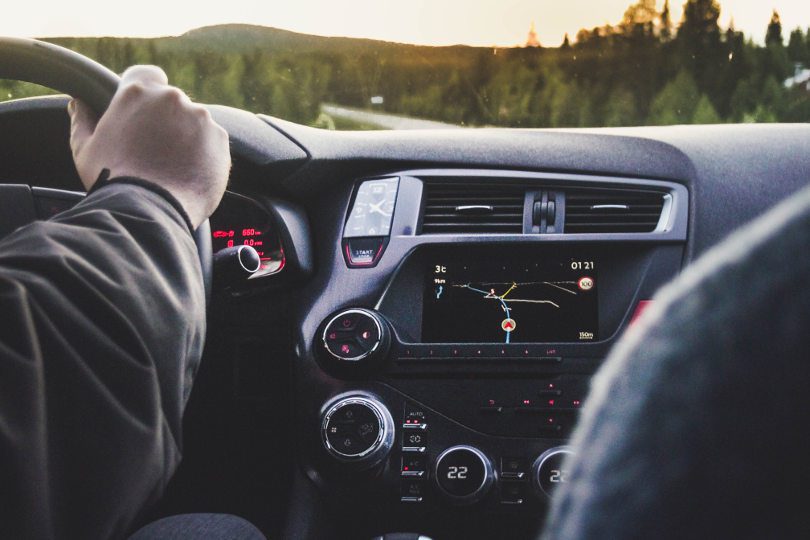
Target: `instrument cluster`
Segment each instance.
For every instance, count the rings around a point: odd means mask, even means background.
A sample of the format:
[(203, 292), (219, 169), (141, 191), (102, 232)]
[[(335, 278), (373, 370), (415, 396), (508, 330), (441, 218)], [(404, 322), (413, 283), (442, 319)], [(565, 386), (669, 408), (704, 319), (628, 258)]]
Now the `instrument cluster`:
[(255, 279), (277, 274), (282, 271), (285, 265), (285, 255), (278, 230), (270, 213), (258, 202), (250, 198), (231, 192), (227, 192), (217, 210), (210, 218), (212, 234), (212, 250), (214, 254), (224, 249), (243, 245), (253, 247), (259, 255), (261, 262), (260, 269), (248, 278)]

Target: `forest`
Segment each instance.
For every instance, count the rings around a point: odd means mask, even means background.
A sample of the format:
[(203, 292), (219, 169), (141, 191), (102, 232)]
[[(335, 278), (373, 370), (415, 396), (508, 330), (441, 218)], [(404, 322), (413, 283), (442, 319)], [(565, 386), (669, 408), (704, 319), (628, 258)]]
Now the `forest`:
[[(810, 28), (783, 29), (777, 11), (762, 25), (768, 28), (764, 44), (757, 44), (739, 30), (719, 26), (721, 5), (715, 0), (686, 0), (682, 20), (674, 21), (667, 1), (659, 13), (655, 0), (642, 0), (628, 7), (618, 24), (580, 30), (557, 47), (488, 48), (463, 46), (429, 47), (350, 38), (327, 38), (250, 25), (223, 25), (193, 30), (181, 36), (149, 39), (121, 38), (48, 38), (53, 42), (85, 54), (118, 72), (135, 63), (159, 64), (167, 73), (170, 81), (201, 102), (225, 104), (310, 125), (334, 125), (321, 111), (322, 102), (471, 126), (556, 127), (614, 126), (738, 122), (810, 122), (810, 83), (788, 87), (783, 81), (810, 66)], [(0, 81), (0, 100), (43, 94), (43, 89), (26, 83)], [(383, 104), (371, 105), (371, 97), (383, 97)]]

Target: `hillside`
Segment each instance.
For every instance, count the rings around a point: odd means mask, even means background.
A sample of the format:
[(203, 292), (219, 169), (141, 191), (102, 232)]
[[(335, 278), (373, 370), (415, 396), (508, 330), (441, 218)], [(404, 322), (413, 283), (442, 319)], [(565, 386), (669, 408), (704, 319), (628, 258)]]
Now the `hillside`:
[[(784, 81), (793, 74), (795, 64), (810, 66), (810, 34), (797, 29), (786, 39), (776, 17), (768, 24), (768, 44), (763, 47), (752, 42), (740, 31), (719, 28), (719, 8), (716, 3), (686, 0), (695, 6), (691, 16), (677, 25), (658, 14), (631, 5), (622, 23), (580, 31), (573, 42), (558, 48), (487, 48), (462, 46), (430, 47), (354, 38), (317, 36), (252, 25), (228, 24), (195, 29), (180, 36), (151, 39), (108, 38), (58, 38), (48, 39), (91, 57), (119, 72), (136, 63), (158, 64), (167, 72), (170, 81), (199, 101), (225, 104), (309, 124), (335, 125), (321, 114), (323, 103), (471, 126), (561, 127), (769, 121), (810, 121), (810, 92), (800, 86), (786, 87)], [(0, 82), (0, 96), (14, 98), (42, 92), (28, 85)], [(383, 97), (383, 104), (371, 106), (371, 97)]]

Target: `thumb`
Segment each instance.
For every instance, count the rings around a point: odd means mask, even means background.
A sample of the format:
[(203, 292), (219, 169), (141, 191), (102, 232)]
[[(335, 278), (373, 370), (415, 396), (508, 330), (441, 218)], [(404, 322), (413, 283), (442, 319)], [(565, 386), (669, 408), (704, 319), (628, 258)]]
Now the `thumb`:
[(70, 135), (70, 146), (75, 161), (95, 131), (97, 120), (95, 113), (83, 102), (73, 98), (68, 105), (68, 113), (70, 117), (71, 124)]

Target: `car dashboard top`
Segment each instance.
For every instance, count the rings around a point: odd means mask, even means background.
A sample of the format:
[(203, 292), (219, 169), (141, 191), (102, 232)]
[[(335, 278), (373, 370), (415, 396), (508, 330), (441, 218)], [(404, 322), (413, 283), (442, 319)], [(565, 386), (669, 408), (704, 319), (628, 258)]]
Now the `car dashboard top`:
[[(274, 315), (255, 316), (241, 332), (210, 330), (223, 351), (239, 351), (251, 343), (263, 343), (249, 361), (288, 365), (294, 390), (287, 397), (292, 468), (301, 474), (293, 516), (316, 493), (323, 522), (335, 524), (345, 537), (416, 528), (440, 537), (456, 535), (466, 527), (472, 537), (480, 534), (481, 515), (493, 516), (493, 522), (536, 526), (554, 486), (565, 480), (566, 443), (588, 394), (589, 381), (623, 331), (649, 306), (657, 289), (677, 275), (682, 267), (731, 231), (805, 185), (810, 177), (810, 126), (717, 126), (555, 131), (500, 130), (406, 133), (331, 133), (221, 107), (211, 107), (212, 114), (231, 133), (234, 167), (228, 193), (211, 220), (214, 249), (248, 244), (259, 252), (262, 267), (254, 277), (231, 283), (220, 292), (232, 302), (257, 302)], [(0, 227), (3, 234), (20, 223), (49, 217), (80, 199), (66, 143), (67, 125), (60, 97), (0, 105)], [(226, 328), (242, 324), (253, 313), (230, 308)], [(272, 334), (268, 326), (285, 320), (289, 335)], [(268, 342), (286, 357), (265, 358)], [(271, 396), (252, 380), (251, 395)], [(377, 519), (362, 519), (373, 508)]]

